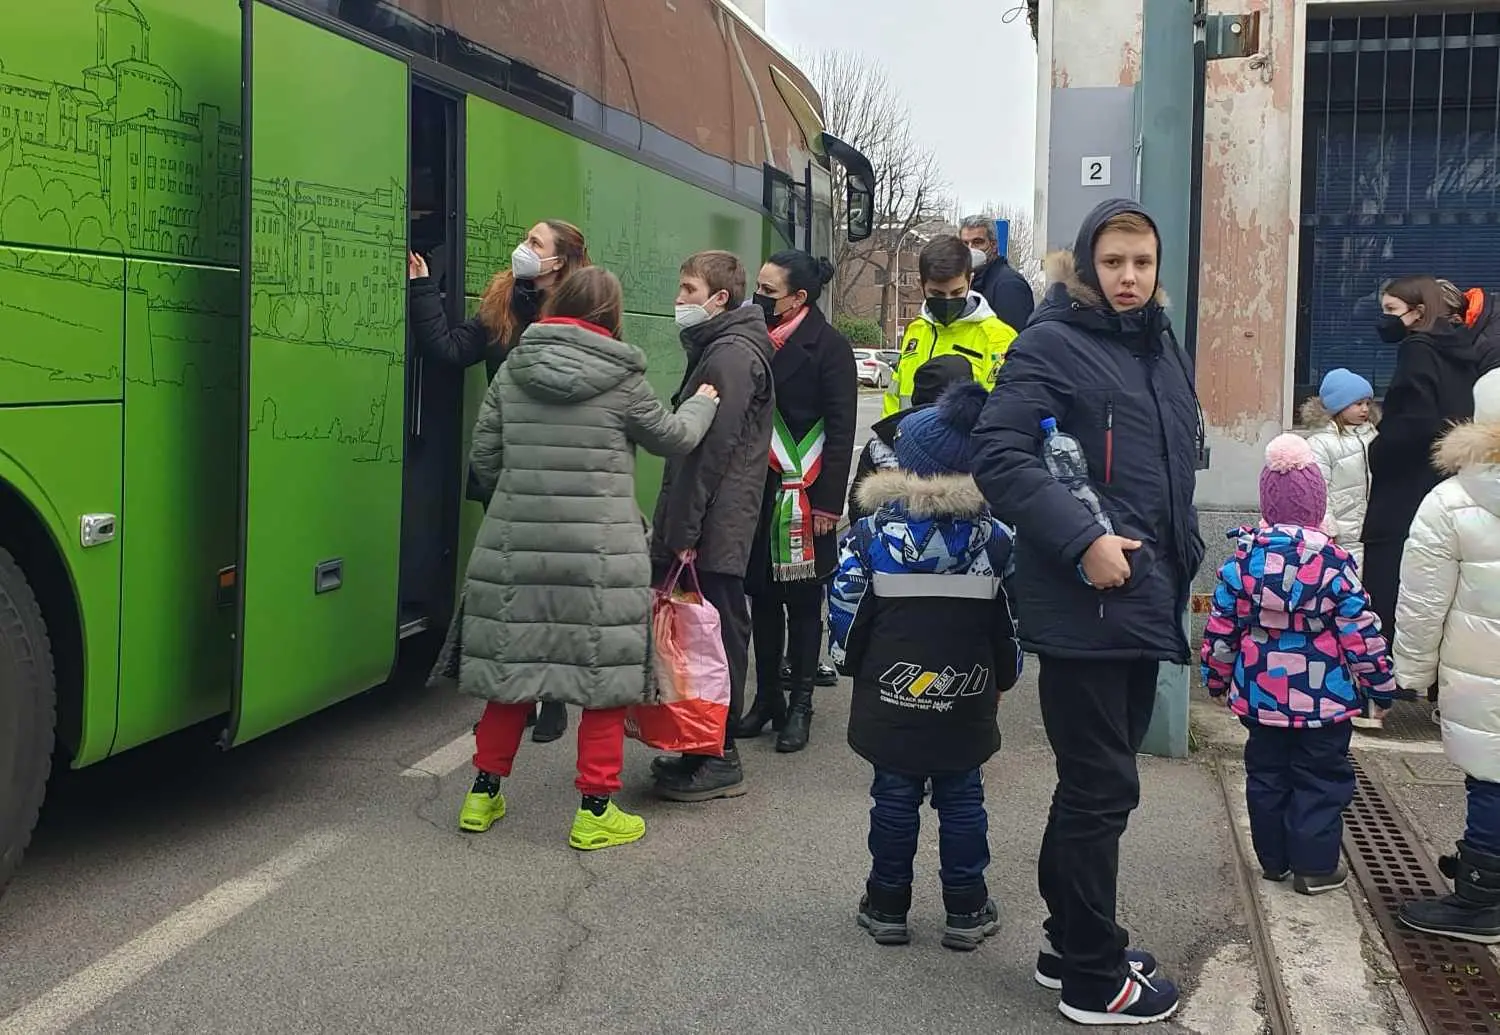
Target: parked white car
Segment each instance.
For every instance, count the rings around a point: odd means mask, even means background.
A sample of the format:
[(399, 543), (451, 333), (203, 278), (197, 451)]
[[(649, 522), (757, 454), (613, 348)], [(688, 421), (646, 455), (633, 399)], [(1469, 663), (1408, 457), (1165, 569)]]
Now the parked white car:
[(892, 381), (893, 374), (891, 366), (882, 359), (879, 351), (871, 349), (854, 349), (853, 352), (856, 363), (857, 376), (860, 385), (880, 389), (887, 389)]

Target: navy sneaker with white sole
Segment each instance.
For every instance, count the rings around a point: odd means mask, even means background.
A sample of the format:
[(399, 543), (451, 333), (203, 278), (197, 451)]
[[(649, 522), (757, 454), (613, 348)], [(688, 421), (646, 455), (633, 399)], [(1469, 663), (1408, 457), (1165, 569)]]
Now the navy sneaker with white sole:
[(1178, 991), (1172, 982), (1163, 978), (1148, 979), (1132, 970), (1115, 996), (1107, 1002), (1069, 1003), (1065, 992), (1059, 1003), (1059, 1011), (1067, 1018), (1081, 1025), (1092, 1026), (1118, 1026), (1147, 1024), (1169, 1019), (1177, 1010), (1181, 1002)]
[[(1034, 975), (1034, 980), (1040, 986), (1053, 991), (1062, 990), (1063, 960), (1048, 941), (1044, 941), (1043, 947), (1038, 953)], [(1154, 979), (1159, 972), (1159, 964), (1155, 957), (1148, 952), (1138, 950), (1126, 949), (1126, 958), (1133, 971), (1148, 979)]]

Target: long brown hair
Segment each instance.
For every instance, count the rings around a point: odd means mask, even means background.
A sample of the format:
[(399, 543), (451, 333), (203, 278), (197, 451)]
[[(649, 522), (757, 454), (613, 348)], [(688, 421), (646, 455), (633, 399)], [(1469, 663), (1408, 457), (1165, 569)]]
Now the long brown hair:
[[(509, 344), (516, 335), (518, 320), (512, 305), (512, 297), (515, 280), (514, 274), (508, 269), (494, 275), (482, 298), (478, 313), (480, 320), (490, 333), (492, 342), (504, 346)], [(562, 257), (564, 262), (552, 291), (556, 291), (571, 274), (592, 265), (582, 231), (573, 224), (559, 220), (542, 221), (554, 234), (557, 255)]]
[(1445, 297), (1442, 287), (1437, 279), (1426, 275), (1415, 275), (1398, 278), (1385, 286), (1381, 295), (1397, 298), (1411, 308), (1422, 306), (1423, 310), (1420, 320), (1410, 328), (1414, 332), (1431, 332), (1441, 324), (1449, 323), (1453, 312), (1451, 304)]
[(571, 274), (551, 292), (543, 310), (544, 317), (564, 317), (583, 321), (599, 327), (616, 337), (620, 336), (623, 319), (623, 294), (620, 281), (613, 273), (601, 267), (586, 267)]

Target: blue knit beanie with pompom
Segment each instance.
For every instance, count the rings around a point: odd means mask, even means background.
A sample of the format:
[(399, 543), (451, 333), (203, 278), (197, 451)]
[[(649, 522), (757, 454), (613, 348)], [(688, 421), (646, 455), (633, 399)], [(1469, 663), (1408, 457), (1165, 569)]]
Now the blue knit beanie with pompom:
[(900, 422), (893, 446), (900, 468), (922, 476), (972, 473), (974, 457), (973, 429), (988, 398), (988, 391), (980, 383), (956, 383), (946, 389), (933, 407), (915, 412)]

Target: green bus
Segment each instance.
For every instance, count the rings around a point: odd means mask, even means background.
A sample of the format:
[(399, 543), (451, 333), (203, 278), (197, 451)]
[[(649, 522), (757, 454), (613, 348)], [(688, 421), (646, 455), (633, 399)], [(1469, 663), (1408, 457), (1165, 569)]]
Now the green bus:
[[(547, 18), (524, 16), (507, 0), (448, 5), (419, 0), (52, 0), (8, 6), (0, 39), (0, 889), (15, 871), (39, 811), (54, 758), (78, 768), (199, 724), (231, 748), (388, 680), (399, 659), (436, 650), (481, 508), (462, 502), (467, 435), (484, 388), (484, 369), (448, 369), (413, 354), (406, 329), (407, 249), (427, 255), (454, 321), (462, 319), (531, 222), (555, 216), (581, 225), (595, 259), (620, 274), (628, 296), (627, 338), (648, 350), (655, 385), (666, 394), (681, 377), (682, 356), (672, 315), (679, 260), (699, 248), (729, 248), (752, 262), (785, 245), (832, 254), (836, 182), (846, 182), (847, 234), (868, 236), (873, 172), (860, 154), (823, 132), (818, 98), (803, 74), (727, 0), (628, 5), (600, 0), (549, 0)], [(643, 504), (659, 470), (642, 462)]]

